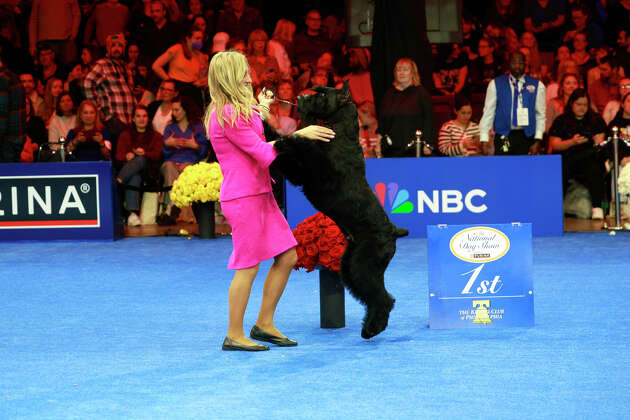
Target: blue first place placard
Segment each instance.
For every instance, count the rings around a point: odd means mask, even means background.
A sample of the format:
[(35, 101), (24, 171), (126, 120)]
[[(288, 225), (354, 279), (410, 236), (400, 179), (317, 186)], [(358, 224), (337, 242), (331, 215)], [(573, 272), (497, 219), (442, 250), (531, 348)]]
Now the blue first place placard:
[(429, 295), (430, 328), (442, 329), (447, 328), (494, 328), (534, 326), (534, 301), (532, 271), (532, 223), (513, 223), (511, 224), (477, 225), (440, 225), (427, 227), (428, 241)]

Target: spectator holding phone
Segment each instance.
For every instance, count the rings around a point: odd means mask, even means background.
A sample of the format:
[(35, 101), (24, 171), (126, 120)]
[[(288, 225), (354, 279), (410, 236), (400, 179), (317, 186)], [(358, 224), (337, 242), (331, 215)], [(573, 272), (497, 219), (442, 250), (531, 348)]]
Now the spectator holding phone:
[(563, 186), (566, 193), (569, 179), (574, 179), (586, 186), (590, 193), (592, 204), (592, 219), (603, 219), (602, 201), (604, 197), (604, 168), (602, 160), (594, 147), (604, 140), (606, 126), (602, 118), (591, 110), (590, 97), (584, 89), (580, 88), (574, 91), (569, 98), (564, 113), (555, 119), (549, 131), (549, 141), (553, 152), (562, 154), (563, 176)]
[(96, 104), (90, 100), (84, 100), (79, 106), (77, 113), (76, 127), (68, 132), (67, 139), (68, 151), (72, 152), (75, 160), (82, 161), (89, 161), (110, 160), (111, 144), (109, 132), (104, 128), (99, 117)]
[(456, 95), (454, 99), (454, 110), (456, 118), (443, 124), (439, 132), (438, 139), (438, 146), (441, 153), (448, 156), (473, 156), (482, 154), (482, 148), (480, 142), (480, 133), (478, 123), (471, 121), (472, 113), (472, 107), (470, 99), (461, 95)]

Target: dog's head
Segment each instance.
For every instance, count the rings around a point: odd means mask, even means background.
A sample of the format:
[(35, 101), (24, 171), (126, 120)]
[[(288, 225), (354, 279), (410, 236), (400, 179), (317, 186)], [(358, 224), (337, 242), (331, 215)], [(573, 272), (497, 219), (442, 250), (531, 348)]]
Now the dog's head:
[(327, 120), (339, 110), (345, 106), (352, 103), (348, 82), (347, 79), (340, 89), (321, 86), (316, 86), (311, 89), (316, 93), (309, 95), (301, 95), (298, 99), (298, 111), (303, 120), (307, 117)]

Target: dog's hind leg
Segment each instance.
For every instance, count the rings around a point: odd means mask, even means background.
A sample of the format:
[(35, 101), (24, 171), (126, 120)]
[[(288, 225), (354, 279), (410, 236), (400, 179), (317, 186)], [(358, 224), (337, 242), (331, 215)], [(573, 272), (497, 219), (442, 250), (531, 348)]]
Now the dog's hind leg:
[(367, 339), (379, 334), (387, 327), (389, 314), (393, 307), (395, 301), (387, 291), (384, 284), (384, 273), (395, 252), (395, 242), (391, 240), (386, 243), (367, 242), (361, 243), (356, 243), (349, 241), (342, 260), (342, 280), (353, 296), (366, 306), (366, 314), (363, 321), (362, 337)]

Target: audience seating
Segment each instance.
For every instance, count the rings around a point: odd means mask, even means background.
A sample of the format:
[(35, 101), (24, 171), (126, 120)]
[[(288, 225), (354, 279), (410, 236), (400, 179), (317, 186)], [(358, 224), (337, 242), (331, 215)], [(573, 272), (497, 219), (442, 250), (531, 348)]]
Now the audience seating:
[[(436, 133), (438, 132), (442, 124), (454, 118), (453, 107), (453, 96), (443, 95), (434, 95), (431, 97), (434, 111), (434, 121)], [(474, 121), (479, 122), (483, 113), (485, 94), (483, 93), (473, 93), (471, 98), (473, 114), (472, 119)]]

